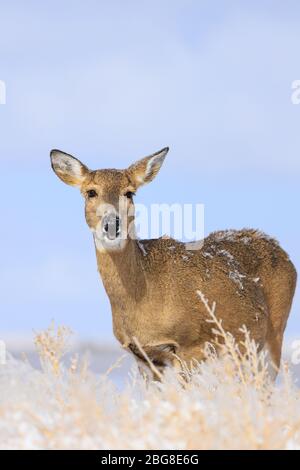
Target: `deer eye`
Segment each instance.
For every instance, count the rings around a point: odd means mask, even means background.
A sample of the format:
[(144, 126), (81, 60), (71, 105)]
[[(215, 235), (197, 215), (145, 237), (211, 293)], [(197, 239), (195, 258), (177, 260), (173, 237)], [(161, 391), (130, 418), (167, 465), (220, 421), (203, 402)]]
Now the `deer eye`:
[(97, 197), (97, 193), (96, 191), (92, 189), (93, 190), (89, 190), (87, 191), (87, 195), (90, 199), (91, 198)]
[(127, 197), (127, 198), (132, 200), (135, 195), (135, 193), (130, 191), (129, 191), (125, 193), (125, 197)]

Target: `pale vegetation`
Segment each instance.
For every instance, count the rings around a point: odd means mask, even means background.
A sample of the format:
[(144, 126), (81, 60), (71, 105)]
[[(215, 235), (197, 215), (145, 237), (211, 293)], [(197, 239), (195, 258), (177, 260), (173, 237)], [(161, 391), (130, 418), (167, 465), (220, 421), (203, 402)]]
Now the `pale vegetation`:
[[(99, 376), (90, 371), (86, 361), (74, 356), (70, 363), (66, 363), (63, 358), (68, 346), (69, 330), (63, 326), (55, 329), (53, 325), (44, 332), (35, 335), (35, 343), (41, 362), (41, 369), (35, 369), (26, 360), (22, 361), (9, 357), (6, 365), (0, 366), (0, 448), (37, 449), (291, 449), (300, 448), (300, 391), (294, 383), (287, 367), (283, 365), (280, 375), (279, 384), (274, 385), (269, 378), (266, 353), (258, 353), (256, 346), (245, 329), (243, 343), (238, 344), (232, 336), (223, 330), (222, 323), (216, 318), (214, 309), (199, 292), (201, 298), (209, 311), (217, 342), (206, 346), (206, 362), (194, 364), (192, 370), (185, 369), (181, 376), (172, 370), (167, 371), (162, 381), (147, 383), (134, 367), (122, 391), (118, 391), (110, 377), (111, 368), (106, 374)], [(111, 367), (123, 367), (121, 361)]]

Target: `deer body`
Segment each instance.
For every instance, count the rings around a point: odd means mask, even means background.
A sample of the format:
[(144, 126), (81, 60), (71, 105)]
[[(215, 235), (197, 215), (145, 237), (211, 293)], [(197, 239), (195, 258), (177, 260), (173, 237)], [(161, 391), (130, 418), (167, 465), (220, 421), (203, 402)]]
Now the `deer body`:
[(136, 337), (148, 355), (158, 367), (174, 361), (174, 351), (180, 359), (188, 363), (194, 358), (201, 361), (205, 342), (212, 341), (213, 336), (205, 307), (200, 301), (197, 291), (201, 290), (208, 299), (216, 299), (218, 316), (223, 320), (224, 328), (239, 339), (241, 326), (245, 325), (260, 348), (268, 347), (275, 365), (279, 366), (283, 335), (291, 305), (295, 287), (295, 270), (286, 253), (281, 249), (276, 241), (269, 238), (260, 232), (252, 230), (216, 232), (205, 239), (203, 246), (200, 250), (188, 250), (185, 244), (169, 239), (131, 241), (122, 257), (115, 254), (101, 254), (96, 250), (99, 271), (111, 303), (115, 336), (123, 346), (133, 351), (140, 360), (143, 360), (132, 339)]
[[(214, 337), (205, 307), (199, 299), (198, 291), (202, 291), (206, 298), (217, 303), (217, 316), (223, 320), (224, 328), (239, 339), (241, 326), (245, 325), (260, 348), (267, 347), (275, 365), (279, 368), (283, 336), (291, 306), (296, 284), (296, 271), (288, 256), (275, 240), (256, 230), (231, 230), (213, 233), (205, 239), (199, 248), (167, 238), (140, 241), (126, 233), (125, 239), (120, 236), (124, 214), (132, 221), (132, 194), (142, 184), (151, 181), (158, 171), (167, 152), (167, 148), (140, 161), (126, 170), (101, 170), (92, 172), (73, 157), (58, 151), (53, 151), (51, 155), (53, 168), (59, 177), (69, 184), (79, 186), (86, 199), (86, 219), (94, 235), (98, 269), (111, 304), (114, 334), (123, 347), (133, 352), (140, 363), (146, 361), (136, 343), (136, 338), (143, 350), (157, 367), (162, 369), (169, 364), (178, 365), (178, 359), (190, 364), (193, 359), (202, 360), (204, 343), (212, 341)], [(114, 217), (107, 208), (99, 215), (98, 209), (103, 200), (116, 208)], [(121, 196), (125, 205), (122, 210), (117, 206), (116, 200)]]

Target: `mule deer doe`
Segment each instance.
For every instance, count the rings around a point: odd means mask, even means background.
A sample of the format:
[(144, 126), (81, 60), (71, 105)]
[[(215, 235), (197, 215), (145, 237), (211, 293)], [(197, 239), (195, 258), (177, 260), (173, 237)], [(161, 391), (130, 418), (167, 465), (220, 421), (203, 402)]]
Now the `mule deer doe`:
[(291, 306), (296, 284), (296, 271), (288, 256), (276, 241), (259, 231), (249, 229), (220, 231), (210, 234), (203, 242), (201, 249), (191, 251), (191, 245), (163, 237), (158, 239), (138, 241), (129, 230), (134, 221), (133, 195), (140, 186), (153, 180), (160, 169), (169, 149), (165, 148), (141, 160), (124, 170), (109, 169), (92, 171), (74, 157), (58, 150), (52, 150), (51, 159), (53, 170), (61, 180), (68, 184), (79, 188), (85, 200), (85, 214), (87, 223), (93, 233), (99, 272), (111, 304), (114, 334), (124, 348), (131, 351), (138, 361), (147, 362), (135, 340), (137, 337), (142, 350), (161, 371), (168, 363), (178, 367), (178, 360), (189, 364), (193, 359), (202, 360), (204, 343), (212, 341), (214, 337), (204, 305), (200, 302), (197, 291), (201, 290), (209, 300), (217, 302), (218, 315), (223, 321), (224, 328), (238, 339), (240, 335), (240, 326), (245, 325), (260, 348), (267, 347), (277, 371), (280, 364), (283, 336)]

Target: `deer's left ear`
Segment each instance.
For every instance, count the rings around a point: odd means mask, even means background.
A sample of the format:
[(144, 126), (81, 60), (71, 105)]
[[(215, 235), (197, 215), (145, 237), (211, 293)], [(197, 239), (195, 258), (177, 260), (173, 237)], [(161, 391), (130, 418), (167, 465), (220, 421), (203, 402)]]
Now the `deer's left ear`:
[(129, 167), (127, 171), (130, 179), (133, 185), (137, 188), (143, 185), (152, 181), (155, 177), (159, 171), (170, 148), (167, 147), (151, 155), (140, 160)]
[(57, 176), (65, 183), (70, 185), (80, 187), (83, 181), (89, 172), (89, 169), (77, 159), (73, 156), (59, 150), (52, 150), (50, 154), (52, 167)]

